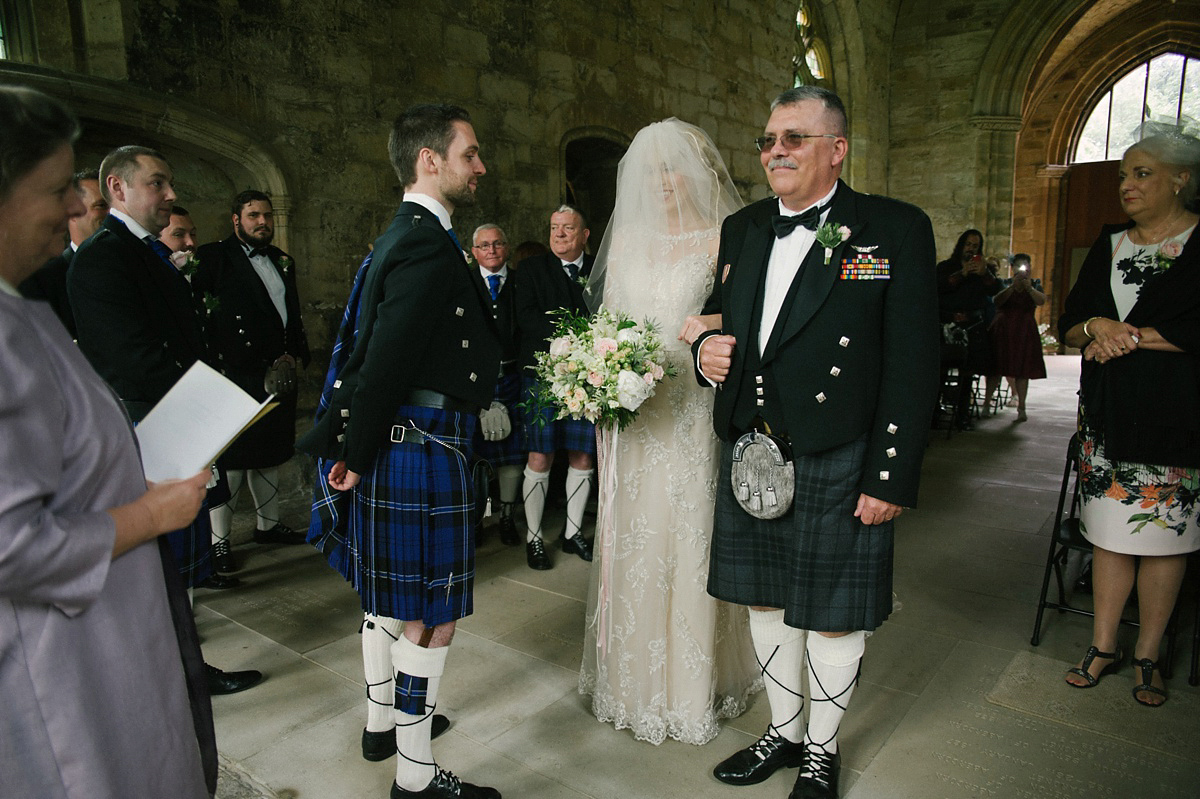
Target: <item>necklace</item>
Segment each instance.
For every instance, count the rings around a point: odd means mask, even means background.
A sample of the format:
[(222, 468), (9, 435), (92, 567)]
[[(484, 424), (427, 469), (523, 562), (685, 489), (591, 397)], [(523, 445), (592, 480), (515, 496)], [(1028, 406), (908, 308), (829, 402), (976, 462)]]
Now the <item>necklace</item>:
[[(1136, 226), (1130, 233), (1137, 232), (1139, 238), (1145, 240), (1140, 243), (1134, 240), (1133, 236), (1130, 236), (1130, 240), (1139, 246), (1152, 246), (1160, 243), (1170, 236), (1164, 235), (1158, 235), (1158, 231), (1169, 231), (1180, 217), (1184, 215), (1184, 210), (1180, 208), (1163, 223), (1155, 228), (1142, 230), (1141, 226)], [(1154, 230), (1153, 235), (1148, 231)]]

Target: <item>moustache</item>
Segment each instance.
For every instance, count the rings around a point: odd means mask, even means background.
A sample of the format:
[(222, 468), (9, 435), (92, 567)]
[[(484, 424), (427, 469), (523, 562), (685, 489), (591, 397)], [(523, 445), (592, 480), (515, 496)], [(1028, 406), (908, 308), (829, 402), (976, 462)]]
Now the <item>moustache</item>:
[(768, 163), (768, 169), (782, 168), (793, 169), (797, 168), (795, 164), (783, 158), (771, 158)]

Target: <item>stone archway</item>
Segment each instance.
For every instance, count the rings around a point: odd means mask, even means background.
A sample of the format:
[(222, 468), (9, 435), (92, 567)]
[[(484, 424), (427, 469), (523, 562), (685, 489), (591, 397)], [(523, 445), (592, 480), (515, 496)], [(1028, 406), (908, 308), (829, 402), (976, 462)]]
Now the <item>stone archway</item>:
[(619, 132), (602, 127), (584, 127), (568, 131), (563, 137), (561, 161), (563, 168), (563, 200), (578, 206), (588, 217), (590, 232), (588, 250), (594, 253), (598, 249), (615, 204), (617, 169), (620, 160), (626, 151), (630, 140)]
[[(1028, 84), (1021, 93), (1021, 131), (1016, 143), (1012, 182), (1012, 249), (1030, 253), (1051, 299), (1041, 312), (1042, 320), (1054, 324), (1062, 299), (1053, 293), (1054, 287), (1066, 285), (1064, 270), (1070, 270), (1069, 255), (1064, 248), (1066, 180), (1069, 180), (1069, 156), (1079, 135), (1085, 113), (1114, 80), (1142, 60), (1172, 49), (1195, 56), (1200, 47), (1200, 0), (1148, 0), (1132, 5), (1112, 1), (1098, 3), (1075, 17), (1048, 42), (1044, 43), (1028, 74)], [(1017, 83), (996, 78), (981, 88), (983, 100), (990, 99), (998, 104), (976, 108), (1008, 109), (1017, 98), (1010, 90)], [(1101, 223), (1115, 220), (1094, 220), (1096, 231)]]
[(287, 250), (290, 199), (288, 185), (273, 155), (260, 145), (252, 132), (206, 111), (173, 98), (142, 91), (121, 83), (8, 62), (0, 62), (0, 81), (32, 86), (65, 102), (77, 113), (85, 129), (77, 149), (79, 166), (97, 166), (105, 153), (122, 144), (140, 143), (160, 149), (172, 163), (181, 203), (194, 213), (203, 240), (222, 238), (230, 232), (228, 203), (235, 193), (245, 188), (257, 188), (272, 195), (276, 222), (276, 244)]

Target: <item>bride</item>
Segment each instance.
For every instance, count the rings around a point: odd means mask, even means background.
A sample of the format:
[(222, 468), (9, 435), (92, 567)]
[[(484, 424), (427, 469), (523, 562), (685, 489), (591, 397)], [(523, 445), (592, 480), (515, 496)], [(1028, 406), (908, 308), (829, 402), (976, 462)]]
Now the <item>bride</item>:
[(602, 431), (599, 452), (600, 487), (596, 545), (597, 566), (592, 572), (579, 692), (591, 695), (596, 718), (632, 730), (636, 738), (658, 744), (667, 738), (702, 745), (719, 733), (718, 720), (742, 714), (748, 697), (762, 686), (749, 637), (746, 609), (714, 600), (706, 590), (719, 446), (711, 425), (713, 392), (700, 388), (692, 377), (690, 342), (715, 320), (695, 317), (713, 287), (721, 221), (742, 206), (715, 145), (702, 129), (673, 118), (644, 127), (635, 137), (619, 165), (615, 208), (585, 293), (592, 310), (603, 306), (658, 323), (669, 359), (679, 375), (660, 384), (656, 394), (641, 406), (637, 419), (620, 432)]

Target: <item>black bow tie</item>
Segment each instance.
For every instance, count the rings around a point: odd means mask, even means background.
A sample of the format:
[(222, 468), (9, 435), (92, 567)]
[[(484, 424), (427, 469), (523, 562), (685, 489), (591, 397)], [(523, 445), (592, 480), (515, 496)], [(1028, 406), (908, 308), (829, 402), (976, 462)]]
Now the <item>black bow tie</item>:
[(259, 256), (268, 256), (268, 251), (264, 248), (255, 248), (250, 250), (248, 257), (253, 258)]
[(797, 226), (802, 226), (811, 231), (815, 231), (819, 225), (820, 217), (829, 206), (814, 206), (799, 214), (787, 216), (783, 215), (776, 215), (772, 217), (772, 226), (777, 238), (782, 238), (793, 232)]

